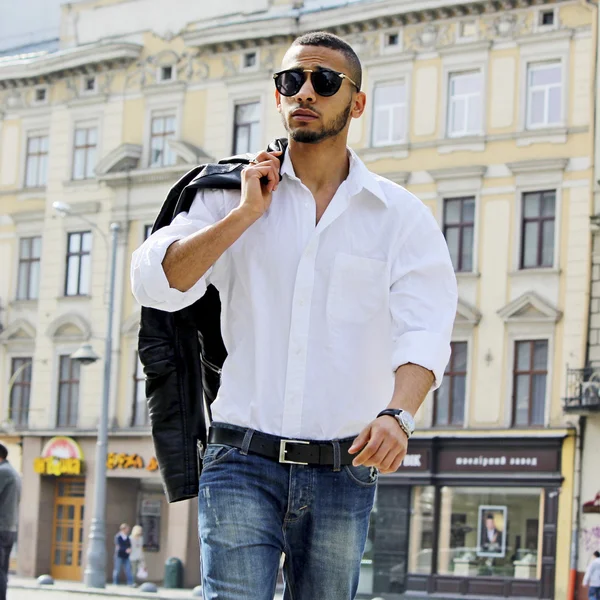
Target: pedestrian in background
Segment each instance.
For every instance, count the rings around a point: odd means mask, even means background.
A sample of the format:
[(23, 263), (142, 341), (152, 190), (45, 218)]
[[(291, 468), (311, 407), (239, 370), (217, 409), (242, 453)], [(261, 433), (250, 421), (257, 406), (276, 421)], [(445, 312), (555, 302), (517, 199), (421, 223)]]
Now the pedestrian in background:
[(130, 538), (131, 540), (131, 552), (129, 556), (131, 564), (132, 572), (134, 579), (146, 579), (147, 575), (145, 564), (143, 549), (143, 528), (139, 525), (135, 525), (132, 529)]
[(7, 460), (8, 452), (7, 448), (0, 442), (0, 600), (6, 600), (8, 571), (11, 551), (16, 538), (18, 519), (18, 512), (21, 489), (21, 481), (18, 473)]
[(117, 585), (119, 576), (122, 568), (125, 572), (126, 578), (128, 585), (133, 586), (134, 582), (131, 566), (130, 556), (132, 549), (132, 542), (129, 536), (130, 528), (128, 524), (124, 523), (120, 525), (119, 532), (115, 537), (115, 551), (113, 575), (113, 584)]
[(583, 586), (589, 586), (588, 595), (588, 600), (600, 600), (600, 552), (596, 550), (593, 554), (594, 558), (587, 568), (583, 581)]

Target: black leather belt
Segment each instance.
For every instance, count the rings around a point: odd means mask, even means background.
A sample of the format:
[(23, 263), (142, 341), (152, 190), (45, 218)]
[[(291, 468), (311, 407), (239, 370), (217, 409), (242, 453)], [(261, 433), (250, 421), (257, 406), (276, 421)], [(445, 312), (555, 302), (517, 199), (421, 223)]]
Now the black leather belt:
[[(255, 431), (252, 436), (248, 452), (276, 460), (281, 463), (290, 464), (319, 465), (334, 466), (334, 447), (332, 441), (316, 441), (312, 442), (268, 436)], [(221, 444), (242, 448), (246, 432), (222, 427), (210, 427), (208, 443)], [(339, 442), (340, 450), (340, 465), (350, 465), (355, 455), (349, 455), (348, 450), (352, 446), (352, 441)]]

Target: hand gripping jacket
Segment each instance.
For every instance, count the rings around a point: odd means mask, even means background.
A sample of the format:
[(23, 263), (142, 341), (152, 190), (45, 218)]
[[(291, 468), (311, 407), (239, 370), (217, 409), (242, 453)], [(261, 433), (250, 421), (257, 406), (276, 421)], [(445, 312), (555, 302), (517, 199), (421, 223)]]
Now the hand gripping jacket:
[[(216, 397), (220, 382), (220, 371), (227, 354), (221, 335), (219, 292), (210, 284), (203, 297), (187, 308), (171, 313), (142, 306), (138, 346), (139, 354), (146, 378), (146, 392), (155, 451), (168, 501), (173, 502), (197, 497), (201, 467), (200, 451), (206, 447), (208, 428), (211, 416), (210, 406)], [(153, 232), (171, 223), (177, 214), (189, 209), (199, 189), (241, 189), (241, 171), (252, 159), (253, 155), (242, 155), (221, 160), (218, 164), (209, 164), (196, 167), (183, 176), (170, 190), (153, 227)], [(287, 140), (279, 139), (269, 144), (268, 151), (287, 151)]]

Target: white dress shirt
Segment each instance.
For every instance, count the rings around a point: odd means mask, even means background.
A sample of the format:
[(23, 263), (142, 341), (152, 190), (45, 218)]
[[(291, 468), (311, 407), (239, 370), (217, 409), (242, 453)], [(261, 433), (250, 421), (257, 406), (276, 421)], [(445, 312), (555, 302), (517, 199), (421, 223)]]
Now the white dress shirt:
[(222, 304), (222, 333), (228, 356), (223, 367), (221, 386), (212, 408), (213, 421), (225, 422), (285, 437), (322, 440), (354, 436), (390, 403), (394, 387), (394, 371), (410, 361), (432, 371), (439, 386), (450, 354), (450, 340), (457, 302), (456, 281), (445, 240), (430, 210), (405, 189), (370, 172), (355, 154), (350, 150), (350, 170), (317, 225), (315, 198), (296, 176), (287, 152), (281, 168), (282, 179), (267, 212), (242, 235), (192, 288), (185, 292), (170, 288), (161, 264), (167, 249), (172, 243), (219, 221), (240, 204), (239, 190), (200, 190), (188, 212), (179, 214), (172, 223), (151, 235), (133, 255), (131, 273), (133, 293), (140, 304), (166, 311), (177, 311), (199, 300), (210, 282), (219, 290)]
[(587, 568), (584, 576), (583, 585), (586, 586), (600, 588), (600, 558), (594, 558)]

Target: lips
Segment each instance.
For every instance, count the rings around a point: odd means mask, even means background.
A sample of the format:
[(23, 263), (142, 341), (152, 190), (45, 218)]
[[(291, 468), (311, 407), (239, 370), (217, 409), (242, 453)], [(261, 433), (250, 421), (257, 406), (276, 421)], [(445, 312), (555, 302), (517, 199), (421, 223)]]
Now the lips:
[(317, 114), (309, 110), (305, 109), (297, 109), (292, 112), (292, 117), (297, 120), (306, 122), (314, 120), (318, 118)]

